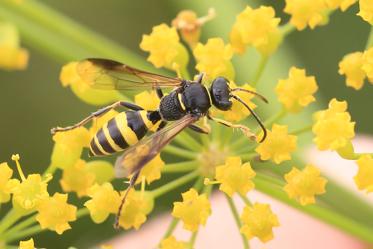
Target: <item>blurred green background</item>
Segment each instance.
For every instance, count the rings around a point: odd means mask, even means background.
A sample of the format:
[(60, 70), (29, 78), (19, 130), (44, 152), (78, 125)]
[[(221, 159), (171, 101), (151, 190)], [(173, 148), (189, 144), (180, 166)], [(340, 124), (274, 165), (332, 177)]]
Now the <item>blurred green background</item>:
[[(52, 126), (72, 124), (97, 108), (83, 103), (68, 89), (62, 87), (58, 79), (61, 66), (60, 62), (44, 53), (29, 47), (23, 42), (23, 46), (29, 49), (31, 55), (28, 70), (17, 72), (8, 72), (0, 71), (1, 94), (0, 99), (0, 161), (9, 161), (12, 153), (19, 153), (25, 173), (42, 172), (49, 164), (52, 147), (52, 141), (49, 131)], [(370, 26), (356, 15), (359, 6), (355, 5), (344, 13), (338, 11), (332, 15), (329, 25), (310, 30), (292, 33), (285, 41), (287, 48), (291, 50), (293, 57), (292, 65), (306, 68), (308, 73), (316, 76), (320, 89), (318, 95), (326, 104), (333, 97), (349, 100), (349, 109), (353, 118), (357, 123), (357, 133), (371, 134), (373, 122), (369, 108), (372, 103), (373, 86), (367, 83), (362, 90), (356, 91), (345, 86), (344, 78), (338, 75), (338, 63), (343, 56), (350, 52), (364, 50)], [(162, 22), (170, 23), (179, 11), (199, 3), (196, 1), (149, 1), (143, 0), (133, 1), (112, 0), (102, 1), (98, 0), (64, 1), (44, 0), (43, 2), (97, 32), (146, 58), (145, 54), (139, 49), (142, 34), (150, 33), (152, 27)], [(49, 248), (65, 248), (70, 245), (85, 248), (87, 244), (92, 244), (97, 240), (109, 237), (113, 234), (112, 219), (101, 226), (92, 226), (89, 218), (84, 218), (84, 223), (73, 223), (74, 232), (68, 231), (62, 237), (50, 232), (42, 233), (36, 240), (43, 241), (43, 246)], [(222, 14), (217, 7), (217, 18), (203, 27), (202, 41), (217, 34), (209, 31), (209, 26), (220, 22), (223, 30), (229, 29), (234, 21), (235, 15)], [(215, 1), (203, 2), (197, 12), (200, 16), (206, 14), (208, 7), (228, 5), (242, 10), (246, 3), (256, 7), (259, 3), (231, 0), (233, 1)], [(289, 18), (282, 13), (283, 1), (264, 1), (269, 5), (274, 6), (283, 23)], [(246, 65), (249, 69), (256, 66)], [(168, 203), (162, 203), (165, 208)], [(271, 73), (267, 70), (265, 74)]]

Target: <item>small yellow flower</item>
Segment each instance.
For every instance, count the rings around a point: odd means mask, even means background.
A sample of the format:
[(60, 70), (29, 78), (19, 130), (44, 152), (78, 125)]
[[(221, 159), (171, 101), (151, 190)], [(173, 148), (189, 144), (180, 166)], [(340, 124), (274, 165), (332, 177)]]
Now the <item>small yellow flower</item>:
[(219, 189), (224, 192), (231, 197), (232, 197), (235, 192), (237, 192), (243, 195), (246, 195), (248, 191), (254, 188), (254, 183), (250, 180), (256, 175), (251, 166), (249, 162), (242, 164), (241, 157), (228, 157), (225, 162), (225, 164), (216, 167), (216, 173), (215, 177), (218, 182), (220, 182), (220, 186)]
[(233, 26), (230, 36), (230, 40), (233, 48), (237, 53), (243, 53), (245, 50), (245, 46), (253, 46), (259, 50), (263, 54), (267, 55), (273, 53), (277, 48), (282, 39), (281, 34), (278, 28), (278, 25), (280, 21), (280, 18), (275, 18), (275, 12), (272, 7), (262, 6), (256, 9), (252, 9), (251, 7), (247, 6), (244, 11), (238, 14), (236, 21)]
[(177, 239), (173, 236), (170, 236), (162, 240), (160, 245), (160, 249), (187, 249), (188, 247), (186, 242), (175, 240)]
[(235, 74), (234, 70), (233, 65), (230, 61), (233, 55), (233, 50), (230, 44), (225, 45), (223, 40), (220, 38), (210, 38), (205, 45), (198, 43), (196, 47), (194, 48), (193, 53), (197, 61), (196, 69), (200, 72), (205, 72), (208, 79), (213, 79), (218, 76), (226, 77), (231, 80), (233, 79)]
[(351, 117), (347, 110), (347, 101), (339, 101), (333, 98), (329, 103), (329, 108), (325, 110), (319, 111), (314, 114), (314, 122), (312, 130), (315, 135), (314, 141), (320, 150), (336, 150), (345, 147), (355, 135), (354, 130), (355, 122), (351, 122)]
[(286, 0), (286, 7), (283, 11), (291, 15), (290, 22), (299, 30), (303, 30), (308, 26), (312, 29), (319, 25), (326, 24), (328, 17), (326, 13), (327, 7), (325, 0), (312, 0), (314, 1), (306, 0)]
[(55, 231), (59, 234), (61, 234), (66, 230), (70, 229), (71, 227), (68, 222), (75, 221), (76, 217), (77, 208), (72, 205), (67, 203), (68, 194), (55, 193), (52, 198), (50, 197), (39, 204), (38, 209), (38, 213), (35, 219), (39, 222), (42, 229), (49, 229)]
[(284, 176), (287, 183), (284, 187), (284, 190), (288, 193), (289, 198), (296, 199), (302, 205), (312, 204), (315, 203), (315, 195), (319, 195), (325, 193), (325, 187), (327, 180), (320, 176), (320, 170), (312, 165), (308, 165), (301, 171), (293, 166), (291, 171)]
[(87, 195), (92, 198), (83, 205), (86, 206), (90, 212), (92, 220), (96, 223), (101, 223), (106, 220), (110, 213), (116, 213), (120, 204), (121, 200), (119, 193), (115, 191), (110, 183), (105, 183), (101, 185), (96, 184), (89, 188)]
[(373, 160), (371, 156), (369, 155), (362, 155), (356, 162), (358, 166), (358, 172), (356, 176), (354, 178), (356, 184), (359, 190), (366, 190), (367, 193), (373, 192)]
[(363, 19), (372, 25), (373, 25), (373, 2), (370, 0), (359, 0), (359, 4), (360, 10), (358, 14), (357, 15), (361, 16)]
[(326, 5), (327, 3), (328, 8), (332, 9), (336, 9), (339, 8), (343, 11), (345, 11), (351, 6), (359, 0), (326, 0)]
[(95, 183), (102, 184), (106, 182), (109, 182), (114, 179), (115, 176), (114, 169), (113, 165), (109, 162), (104, 160), (94, 160), (87, 163), (86, 164), (86, 170), (91, 173), (94, 174), (95, 178)]
[(60, 181), (60, 183), (64, 192), (70, 192), (75, 191), (79, 197), (86, 196), (88, 190), (95, 182), (95, 175), (88, 170), (86, 162), (83, 160), (78, 160), (73, 166), (65, 168), (63, 172), (62, 178)]
[(193, 48), (198, 42), (200, 37), (202, 25), (215, 17), (215, 10), (213, 9), (209, 9), (208, 14), (205, 16), (198, 18), (196, 13), (194, 11), (190, 10), (184, 10), (178, 13), (177, 17), (172, 21), (172, 26), (179, 30), (182, 38), (189, 46)]
[(185, 68), (189, 60), (187, 51), (185, 47), (180, 43), (176, 28), (167, 26), (166, 24), (161, 24), (152, 28), (152, 33), (149, 35), (143, 35), (142, 40), (140, 44), (140, 48), (145, 51), (149, 52), (150, 54), (147, 60), (151, 62), (156, 68), (165, 67), (172, 70), (174, 62), (182, 68)]
[(123, 97), (118, 91), (114, 90), (107, 90), (103, 91), (99, 89), (95, 89), (91, 87), (88, 83), (82, 80), (77, 71), (77, 66), (78, 62), (73, 61), (63, 66), (60, 73), (60, 79), (62, 86), (67, 87), (69, 86), (76, 96), (86, 103), (93, 105), (100, 106), (113, 103), (114, 102), (123, 99)]
[(137, 183), (140, 183), (144, 177), (147, 183), (148, 184), (150, 184), (152, 182), (161, 178), (161, 170), (165, 164), (165, 163), (161, 158), (159, 154), (158, 155), (143, 167), (138, 178)]
[(193, 232), (197, 231), (199, 225), (205, 225), (208, 217), (211, 213), (211, 206), (206, 194), (197, 195), (199, 194), (195, 189), (191, 188), (190, 190), (182, 194), (183, 202), (174, 202), (174, 207), (172, 213), (173, 216), (182, 220), (184, 224), (184, 228), (188, 230)]
[[(227, 111), (222, 111), (214, 109), (213, 108), (213, 113), (219, 114), (223, 116), (225, 120), (232, 122), (238, 122), (246, 118), (250, 115), (250, 111), (243, 105), (239, 102), (233, 98), (232, 103), (233, 103), (231, 109)], [(257, 106), (252, 102), (254, 95), (243, 92), (235, 92), (234, 95), (236, 95), (242, 99), (245, 103), (247, 103), (250, 108), (254, 110)], [(239, 87), (248, 90), (255, 91), (255, 89), (248, 84), (243, 85)], [(234, 88), (238, 86), (233, 82), (230, 82), (230, 88)]]
[(364, 52), (363, 57), (363, 63), (362, 68), (366, 75), (372, 84), (373, 80), (373, 47)]
[(46, 179), (42, 179), (41, 174), (31, 174), (25, 177), (19, 163), (19, 155), (12, 155), (12, 159), (16, 162), (21, 181), (16, 179), (12, 179), (7, 183), (13, 196), (12, 200), (14, 208), (23, 213), (27, 213), (32, 211), (36, 209), (40, 203), (42, 201), (48, 198), (49, 196), (47, 189), (47, 184), (52, 178), (51, 174), (47, 176)]
[(0, 204), (8, 202), (10, 199), (10, 193), (11, 191), (9, 181), (10, 183), (10, 179), (13, 173), (13, 170), (9, 167), (7, 163), (0, 163)]
[(272, 228), (280, 225), (277, 217), (272, 211), (269, 205), (265, 204), (255, 203), (252, 207), (246, 206), (243, 211), (241, 218), (243, 225), (239, 231), (244, 234), (249, 240), (255, 237), (259, 238), (263, 242), (267, 242), (273, 238), (273, 233)]
[(339, 64), (339, 74), (341, 75), (345, 75), (346, 77), (346, 85), (355, 89), (356, 90), (358, 90), (362, 88), (364, 83), (364, 80), (366, 77), (364, 70), (362, 69), (364, 60), (363, 59), (363, 53), (361, 52), (355, 52), (346, 55)]
[(20, 241), (18, 249), (35, 249), (34, 245), (34, 241), (32, 238), (26, 241)]
[(277, 164), (279, 164), (284, 161), (291, 159), (291, 153), (295, 151), (297, 146), (297, 137), (294, 135), (288, 135), (288, 127), (285, 125), (280, 125), (274, 124), (272, 127), (272, 131), (268, 131), (266, 140), (262, 143), (256, 148), (256, 152), (259, 153), (261, 160), (267, 160), (271, 159), (273, 161)]
[(20, 47), (20, 40), (18, 31), (16, 27), (12, 24), (4, 22), (0, 22), (0, 68), (8, 70), (22, 70), (26, 68), (28, 63), (29, 55), (28, 51), (25, 49)]
[(55, 143), (51, 157), (51, 164), (55, 167), (62, 169), (73, 166), (80, 157), (82, 153), (83, 147), (88, 147), (90, 140), (90, 134), (88, 130), (84, 127), (80, 127), (69, 131), (56, 133), (53, 137), (53, 140)]
[(288, 79), (283, 80), (279, 80), (279, 81), (276, 87), (276, 92), (278, 96), (279, 101), (283, 104), (288, 111), (294, 113), (298, 112), (311, 103), (315, 101), (313, 94), (317, 91), (318, 87), (314, 76), (306, 76), (306, 71), (303, 69), (299, 69), (295, 67), (291, 67)]
[(140, 106), (145, 110), (153, 111), (158, 109), (160, 102), (160, 100), (157, 95), (155, 91), (144, 91), (140, 93), (136, 95), (135, 95), (134, 99), (136, 104)]
[[(150, 213), (154, 206), (154, 200), (152, 196), (148, 192), (130, 190), (125, 203), (123, 207), (119, 221), (119, 225), (125, 229), (129, 229), (133, 227), (137, 230), (147, 219), (146, 215)], [(123, 191), (122, 195), (125, 193)]]

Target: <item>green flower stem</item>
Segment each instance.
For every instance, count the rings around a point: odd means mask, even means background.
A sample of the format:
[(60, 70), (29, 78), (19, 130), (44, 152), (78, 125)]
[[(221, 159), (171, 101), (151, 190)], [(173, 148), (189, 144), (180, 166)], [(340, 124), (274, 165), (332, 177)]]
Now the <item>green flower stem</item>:
[(225, 196), (226, 198), (232, 213), (237, 226), (239, 232), (241, 236), (244, 248), (245, 249), (249, 249), (249, 245), (248, 241), (245, 236), (244, 234), (240, 233), (240, 229), (242, 225), (240, 219), (237, 209), (234, 203), (232, 198), (225, 194)]
[(178, 156), (183, 157), (181, 158), (192, 159), (192, 160), (196, 159), (197, 155), (197, 153), (181, 148), (178, 147), (173, 145), (169, 145), (165, 147), (162, 152), (164, 152)]
[(17, 233), (21, 230), (37, 222), (36, 219), (36, 214), (35, 214), (33, 215), (32, 215), (26, 219), (22, 221), (8, 230), (4, 233), (4, 237), (7, 237), (11, 235), (12, 234)]
[(189, 248), (193, 249), (194, 247), (194, 245), (196, 241), (198, 233), (198, 229), (197, 231), (193, 232), (191, 236), (188, 245), (189, 243)]
[(246, 205), (251, 207), (252, 205), (251, 201), (249, 199), (246, 195), (239, 194), (241, 198), (245, 204)]
[(269, 58), (268, 56), (261, 55), (261, 58), (257, 69), (255, 73), (253, 81), (251, 82), (251, 86), (255, 88), (260, 80), (261, 77), (268, 62)]
[(53, 175), (57, 169), (57, 166), (52, 164), (50, 164), (47, 168), (43, 174), (43, 178), (44, 177), (49, 174)]
[(177, 226), (177, 224), (178, 224), (180, 220), (176, 218), (173, 218), (166, 231), (162, 239), (163, 240), (167, 238), (172, 235)]
[(367, 40), (367, 41), (365, 49), (367, 50), (368, 49), (372, 47), (373, 45), (373, 28), (372, 26)]
[(257, 175), (253, 180), (257, 189), (262, 192), (281, 201), (282, 202), (313, 216), (332, 225), (369, 243), (373, 243), (373, 229), (364, 225), (360, 224), (354, 220), (347, 217), (341, 215), (336, 212), (325, 207), (320, 206), (319, 204), (303, 206), (294, 201), (289, 198), (282, 188), (263, 177), (261, 174), (257, 174)]
[(18, 232), (14, 234), (10, 234), (9, 236), (4, 238), (7, 243), (9, 243), (17, 240), (23, 238), (28, 237), (28, 236), (37, 234), (43, 231), (39, 224), (38, 224), (24, 230)]
[(179, 186), (183, 185), (191, 180), (195, 178), (200, 174), (199, 170), (196, 170), (192, 172), (176, 179), (154, 190), (150, 191), (150, 192), (154, 199), (174, 189)]
[(189, 150), (196, 151), (200, 151), (203, 147), (201, 143), (200, 143), (194, 138), (189, 134), (187, 132), (183, 132), (178, 135), (179, 138), (176, 142), (181, 145), (189, 149)]
[(243, 162), (244, 161), (250, 161), (254, 158), (258, 156), (259, 155), (255, 152), (253, 152), (249, 153), (241, 154), (240, 156)]
[(300, 135), (304, 133), (312, 131), (312, 126), (314, 125), (310, 124), (312, 125), (308, 125), (304, 127), (297, 129), (291, 132), (289, 132), (293, 135)]
[(296, 28), (296, 27), (289, 22), (284, 25), (280, 26), (280, 30), (282, 34), (284, 37), (288, 35), (297, 29)]
[(2, 237), (1, 234), (3, 234), (5, 231), (22, 217), (22, 215), (13, 208), (14, 209), (11, 209), (1, 221), (0, 226), (0, 237)]
[(173, 173), (186, 172), (191, 171), (197, 169), (199, 163), (197, 160), (193, 160), (191, 161), (187, 161), (176, 163), (167, 164), (163, 167), (162, 172), (163, 173)]

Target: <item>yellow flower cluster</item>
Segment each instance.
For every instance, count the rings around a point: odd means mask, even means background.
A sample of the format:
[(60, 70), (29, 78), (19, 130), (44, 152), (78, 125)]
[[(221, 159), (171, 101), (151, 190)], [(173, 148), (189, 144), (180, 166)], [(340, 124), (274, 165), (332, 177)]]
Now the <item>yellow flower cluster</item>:
[(173, 70), (174, 68), (174, 63), (180, 67), (185, 68), (187, 64), (189, 59), (187, 51), (185, 47), (180, 43), (178, 34), (176, 28), (167, 26), (166, 24), (160, 24), (160, 25), (153, 27), (152, 31), (150, 35), (143, 35), (142, 40), (140, 44), (141, 49), (150, 53), (148, 59), (154, 66), (158, 68), (163, 67)]
[(355, 135), (354, 130), (355, 122), (352, 122), (350, 114), (346, 111), (347, 109), (347, 101), (339, 101), (333, 98), (329, 103), (329, 108), (325, 110), (319, 111), (314, 114), (314, 122), (312, 130), (315, 135), (314, 141), (320, 150), (336, 150), (345, 147)]
[(28, 63), (29, 55), (28, 51), (25, 49), (20, 47), (20, 41), (19, 34), (17, 28), (13, 25), (9, 23), (0, 21), (0, 68), (8, 70), (22, 70), (26, 68)]
[(362, 69), (364, 62), (363, 57), (363, 53), (361, 52), (355, 52), (346, 55), (339, 64), (339, 74), (347, 76), (346, 77), (346, 85), (353, 88), (357, 90), (361, 89), (363, 86), (366, 75), (363, 69)]
[(298, 112), (315, 100), (313, 94), (317, 91), (318, 87), (314, 76), (306, 76), (306, 73), (304, 69), (299, 69), (295, 67), (292, 67), (289, 72), (289, 78), (285, 80), (279, 80), (279, 81), (276, 87), (276, 92), (278, 96), (279, 101), (283, 104), (287, 111), (294, 113)]
[(360, 16), (366, 21), (372, 25), (373, 25), (373, 2), (370, 0), (359, 0), (359, 4), (360, 10), (358, 14)]
[(273, 233), (272, 228), (280, 225), (277, 217), (272, 211), (268, 204), (255, 203), (253, 206), (246, 206), (243, 211), (241, 218), (243, 225), (239, 232), (243, 233), (248, 239), (255, 237), (259, 238), (263, 242), (267, 242), (273, 238)]
[(232, 197), (235, 192), (239, 193), (242, 195), (246, 195), (248, 191), (254, 188), (254, 184), (251, 180), (255, 175), (255, 173), (251, 167), (250, 163), (242, 164), (241, 157), (228, 157), (226, 160), (224, 165), (218, 166), (216, 168), (216, 173), (215, 177), (218, 182), (220, 182), (220, 186), (219, 189), (224, 192), (231, 197)]
[(297, 137), (294, 135), (288, 135), (288, 127), (285, 125), (280, 125), (274, 124), (271, 131), (268, 131), (267, 139), (256, 148), (256, 152), (260, 155), (261, 160), (268, 160), (270, 159), (277, 164), (279, 164), (284, 161), (291, 159), (291, 153), (295, 151), (297, 146)]
[(35, 249), (34, 245), (34, 241), (32, 238), (26, 241), (20, 241), (19, 245), (19, 249)]
[(332, 9), (336, 9), (339, 8), (343, 11), (345, 11), (351, 6), (359, 0), (325, 0), (328, 7), (328, 8)]
[(354, 178), (356, 184), (359, 190), (366, 190), (367, 193), (373, 192), (373, 160), (371, 156), (369, 155), (363, 155), (355, 162), (358, 166), (358, 172), (356, 176)]
[(184, 224), (185, 229), (193, 232), (198, 230), (199, 225), (205, 225), (208, 217), (211, 213), (211, 206), (206, 194), (198, 195), (198, 193), (195, 189), (191, 188), (190, 190), (182, 194), (183, 202), (174, 202), (174, 207), (172, 213), (173, 216), (182, 220)]
[(231, 44), (225, 45), (223, 40), (220, 38), (210, 38), (205, 45), (198, 43), (194, 49), (193, 53), (197, 61), (196, 69), (200, 72), (205, 72), (208, 79), (213, 79), (218, 76), (226, 77), (228, 79), (233, 80), (235, 74), (232, 62), (230, 61), (233, 55), (233, 50)]
[(161, 249), (187, 249), (188, 247), (187, 243), (184, 243), (186, 242), (175, 240), (177, 239), (173, 236), (170, 236), (161, 241), (160, 248)]
[(256, 9), (252, 9), (251, 7), (247, 6), (244, 11), (243, 11), (237, 15), (236, 20), (232, 28), (230, 35), (230, 39), (233, 49), (238, 53), (242, 53), (246, 50), (246, 46), (252, 46), (259, 50), (263, 55), (268, 55), (274, 52), (277, 48), (282, 39), (278, 26), (281, 18), (275, 18), (275, 12), (272, 7), (262, 6)]
[(290, 198), (296, 199), (302, 205), (312, 204), (315, 203), (315, 195), (319, 195), (325, 193), (325, 187), (327, 180), (320, 176), (320, 170), (312, 165), (307, 165), (301, 172), (297, 167), (293, 167), (291, 171), (284, 176), (287, 183), (284, 188)]
[(284, 11), (285, 12), (291, 15), (290, 22), (299, 30), (303, 30), (308, 26), (313, 30), (316, 26), (326, 24), (328, 20), (327, 12), (327, 5), (325, 0), (286, 0), (286, 5)]

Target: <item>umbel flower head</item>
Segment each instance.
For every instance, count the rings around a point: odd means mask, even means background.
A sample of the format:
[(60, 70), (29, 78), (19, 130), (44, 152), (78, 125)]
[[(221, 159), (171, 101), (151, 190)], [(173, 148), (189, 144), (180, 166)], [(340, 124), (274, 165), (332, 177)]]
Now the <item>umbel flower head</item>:
[(92, 198), (84, 204), (88, 209), (90, 213), (92, 220), (96, 223), (100, 223), (104, 222), (111, 213), (116, 213), (120, 204), (121, 200), (119, 193), (115, 191), (110, 183), (106, 182), (101, 185), (96, 184), (88, 189), (88, 196)]
[(12, 160), (16, 162), (21, 181), (14, 179), (10, 180), (9, 185), (11, 192), (13, 195), (13, 200), (12, 198), (13, 205), (19, 212), (23, 213), (27, 213), (35, 210), (39, 206), (40, 202), (48, 198), (49, 194), (47, 190), (47, 183), (52, 179), (52, 175), (48, 175), (44, 180), (40, 174), (31, 174), (26, 177), (24, 175), (19, 162), (20, 156), (17, 154), (12, 156)]
[(291, 159), (291, 153), (296, 150), (297, 142), (297, 136), (288, 134), (288, 127), (285, 125), (280, 125), (274, 124), (271, 131), (268, 131), (267, 137), (265, 141), (260, 144), (256, 149), (256, 151), (260, 156), (261, 160), (270, 160), (274, 161), (277, 165), (284, 161)]
[(366, 190), (367, 193), (373, 192), (373, 160), (371, 156), (369, 155), (363, 155), (355, 162), (358, 166), (358, 170), (357, 174), (354, 178), (356, 184), (359, 190)]
[(62, 234), (66, 230), (70, 229), (71, 227), (68, 222), (75, 221), (76, 219), (76, 214), (77, 208), (72, 205), (67, 203), (68, 194), (55, 193), (53, 196), (46, 199), (42, 201), (38, 207), (38, 213), (35, 219), (39, 222), (42, 229), (49, 229), (55, 231), (59, 234)]
[(233, 79), (235, 74), (233, 66), (230, 60), (233, 55), (233, 50), (230, 44), (225, 45), (223, 40), (220, 38), (210, 38), (205, 45), (198, 43), (196, 47), (194, 48), (193, 53), (197, 61), (196, 69), (200, 72), (205, 72), (208, 79), (213, 79), (218, 76), (226, 77), (228, 79)]
[(170, 236), (162, 240), (160, 245), (160, 249), (186, 249), (188, 248), (188, 244), (182, 241), (178, 241), (174, 236)]
[(17, 28), (13, 24), (5, 22), (0, 21), (0, 68), (8, 70), (22, 70), (26, 68), (28, 63), (29, 55), (28, 51), (25, 49), (20, 47), (20, 41), (19, 34)]
[(190, 190), (182, 194), (183, 202), (174, 202), (174, 207), (172, 213), (173, 216), (182, 220), (184, 224), (185, 229), (193, 232), (197, 231), (199, 225), (205, 225), (208, 217), (211, 213), (211, 206), (206, 194), (199, 195), (195, 189), (191, 188)]
[(299, 69), (295, 67), (292, 67), (289, 72), (289, 78), (284, 80), (279, 80), (279, 81), (276, 87), (276, 92), (278, 96), (279, 101), (283, 104), (287, 111), (294, 113), (298, 112), (315, 100), (313, 94), (317, 91), (318, 87), (314, 76), (306, 76), (306, 71), (303, 69)]
[(154, 206), (154, 200), (152, 196), (148, 193), (144, 191), (136, 191), (130, 190), (127, 197), (126, 201), (124, 204), (121, 215), (119, 221), (119, 225), (125, 229), (129, 229), (132, 227), (138, 230), (142, 224), (146, 221), (147, 217), (146, 217), (152, 210)]
[(314, 122), (312, 130), (315, 135), (314, 141), (316, 144), (319, 150), (336, 150), (345, 147), (355, 135), (354, 130), (355, 122), (352, 122), (350, 114), (346, 111), (347, 109), (347, 101), (339, 101), (334, 98), (329, 103), (328, 109), (316, 112), (314, 115)]
[(255, 10), (248, 6), (237, 16), (230, 35), (230, 41), (235, 52), (242, 54), (245, 50), (247, 46), (252, 46), (259, 50), (263, 55), (269, 55), (275, 51), (281, 41), (282, 37), (278, 27), (281, 18), (275, 18), (275, 10), (271, 7), (261, 6)]
[(11, 193), (10, 184), (10, 180), (13, 173), (13, 170), (9, 167), (7, 163), (3, 162), (5, 163), (0, 163), (0, 204), (8, 202), (10, 199), (10, 191)]
[(308, 165), (301, 171), (297, 168), (293, 167), (291, 171), (285, 175), (285, 179), (287, 183), (284, 188), (290, 198), (296, 199), (302, 205), (312, 204), (315, 203), (315, 195), (319, 195), (325, 193), (325, 187), (327, 180), (320, 176), (320, 170), (312, 165)]
[(246, 206), (243, 211), (241, 218), (243, 225), (239, 231), (244, 234), (248, 239), (255, 237), (259, 238), (263, 242), (267, 242), (273, 238), (273, 233), (272, 228), (280, 225), (277, 217), (272, 211), (268, 204), (255, 203), (253, 206)]
[(186, 48), (180, 43), (176, 28), (167, 26), (166, 24), (160, 24), (160, 25), (153, 27), (152, 31), (150, 35), (143, 35), (142, 40), (140, 44), (141, 49), (150, 53), (148, 59), (154, 66), (158, 68), (163, 67), (173, 70), (174, 66), (172, 65), (175, 63), (181, 68), (185, 68), (188, 62), (189, 58)]
[(286, 0), (286, 5), (284, 11), (285, 12), (291, 15), (290, 21), (298, 30), (302, 30), (309, 26), (312, 30), (318, 25), (326, 24), (328, 20), (328, 17), (326, 13), (327, 7), (325, 0)]
[(339, 74), (344, 75), (345, 75), (346, 79), (346, 85), (355, 89), (358, 90), (362, 88), (366, 77), (365, 71), (362, 69), (364, 63), (363, 54), (362, 52), (356, 52), (345, 55), (342, 60), (339, 64)]
[(219, 189), (224, 192), (231, 197), (237, 192), (243, 195), (246, 195), (248, 191), (254, 188), (254, 183), (250, 180), (256, 175), (251, 166), (249, 162), (242, 164), (241, 157), (228, 157), (226, 160), (224, 165), (218, 166), (216, 168), (216, 172), (215, 176), (216, 180), (220, 183)]

